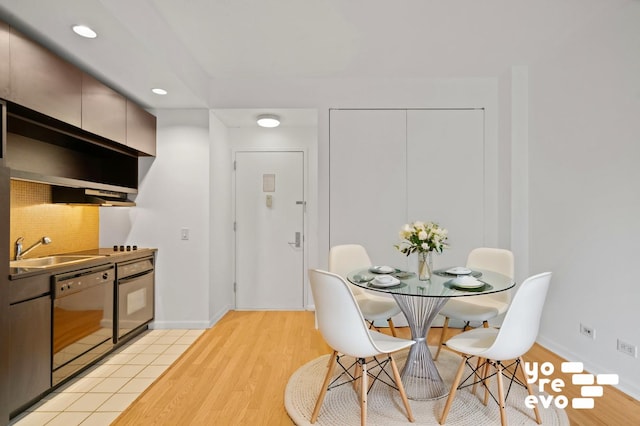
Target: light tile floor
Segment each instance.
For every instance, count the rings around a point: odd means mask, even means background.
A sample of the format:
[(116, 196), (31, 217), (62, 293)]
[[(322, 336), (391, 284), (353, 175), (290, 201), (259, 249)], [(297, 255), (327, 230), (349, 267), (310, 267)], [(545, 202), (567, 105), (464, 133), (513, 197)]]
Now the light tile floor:
[(109, 425), (123, 411), (148, 387), (202, 334), (205, 330), (148, 330), (112, 353), (91, 368), (46, 396), (40, 401), (12, 420), (10, 425), (23, 426), (53, 426), (57, 425), (72, 426), (76, 425), (91, 426)]

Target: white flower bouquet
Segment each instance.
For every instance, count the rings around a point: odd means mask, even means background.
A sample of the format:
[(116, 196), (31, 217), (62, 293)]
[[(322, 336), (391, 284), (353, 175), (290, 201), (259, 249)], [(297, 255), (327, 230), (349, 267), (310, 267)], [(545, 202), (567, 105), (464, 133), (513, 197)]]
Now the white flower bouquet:
[(448, 248), (447, 244), (448, 232), (446, 229), (440, 227), (437, 223), (431, 222), (424, 222), (416, 221), (410, 224), (405, 224), (400, 231), (399, 236), (403, 241), (399, 244), (395, 246), (398, 250), (408, 256), (415, 252), (435, 252), (442, 253), (443, 249)]

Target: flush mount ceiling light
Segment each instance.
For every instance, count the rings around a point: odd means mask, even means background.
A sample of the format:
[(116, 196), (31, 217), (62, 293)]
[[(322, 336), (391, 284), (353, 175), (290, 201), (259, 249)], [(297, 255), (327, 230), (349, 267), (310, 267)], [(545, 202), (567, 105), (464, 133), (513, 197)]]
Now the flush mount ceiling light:
[(76, 25), (72, 27), (72, 28), (75, 33), (83, 37), (88, 38), (95, 38), (97, 37), (97, 33), (89, 27), (84, 25)]
[(262, 114), (264, 115), (259, 115), (257, 118), (257, 124), (262, 127), (272, 128), (276, 127), (280, 125), (280, 117), (276, 115), (270, 114)]
[(160, 95), (166, 95), (168, 93), (165, 89), (159, 88), (154, 88), (150, 90), (155, 94)]

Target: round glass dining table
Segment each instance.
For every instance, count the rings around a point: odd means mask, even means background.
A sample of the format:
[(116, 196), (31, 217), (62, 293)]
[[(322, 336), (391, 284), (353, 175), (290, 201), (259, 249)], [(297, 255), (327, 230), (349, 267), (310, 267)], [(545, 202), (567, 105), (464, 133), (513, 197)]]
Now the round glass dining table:
[(388, 274), (396, 278), (395, 285), (388, 283), (383, 287), (377, 285), (376, 275), (381, 275), (376, 267), (354, 270), (346, 276), (349, 282), (364, 289), (390, 294), (394, 298), (407, 320), (411, 333), (411, 337), (416, 343), (411, 347), (401, 374), (402, 381), (408, 397), (414, 400), (429, 400), (438, 399), (448, 395), (449, 390), (442, 380), (428, 347), (426, 337), (432, 322), (446, 302), (453, 297), (471, 297), (505, 291), (515, 286), (515, 282), (511, 278), (489, 270), (473, 269), (469, 275), (475, 277), (477, 281), (471, 280), (472, 285), (460, 275), (445, 272), (453, 268), (445, 268), (434, 271), (430, 279), (425, 281), (419, 280), (416, 274), (396, 269)]

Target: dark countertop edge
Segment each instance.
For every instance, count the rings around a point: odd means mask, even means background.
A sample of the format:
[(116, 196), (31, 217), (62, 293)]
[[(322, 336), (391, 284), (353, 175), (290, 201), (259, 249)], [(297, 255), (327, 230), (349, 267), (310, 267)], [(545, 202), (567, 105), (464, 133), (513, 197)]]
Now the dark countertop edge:
[(43, 274), (47, 274), (54, 275), (97, 266), (137, 259), (138, 258), (153, 255), (157, 252), (157, 248), (140, 248), (134, 251), (129, 251), (117, 252), (112, 249), (100, 248), (73, 252), (59, 253), (55, 255), (90, 255), (98, 257), (71, 264), (63, 265), (47, 268), (9, 268), (9, 280), (15, 280)]

